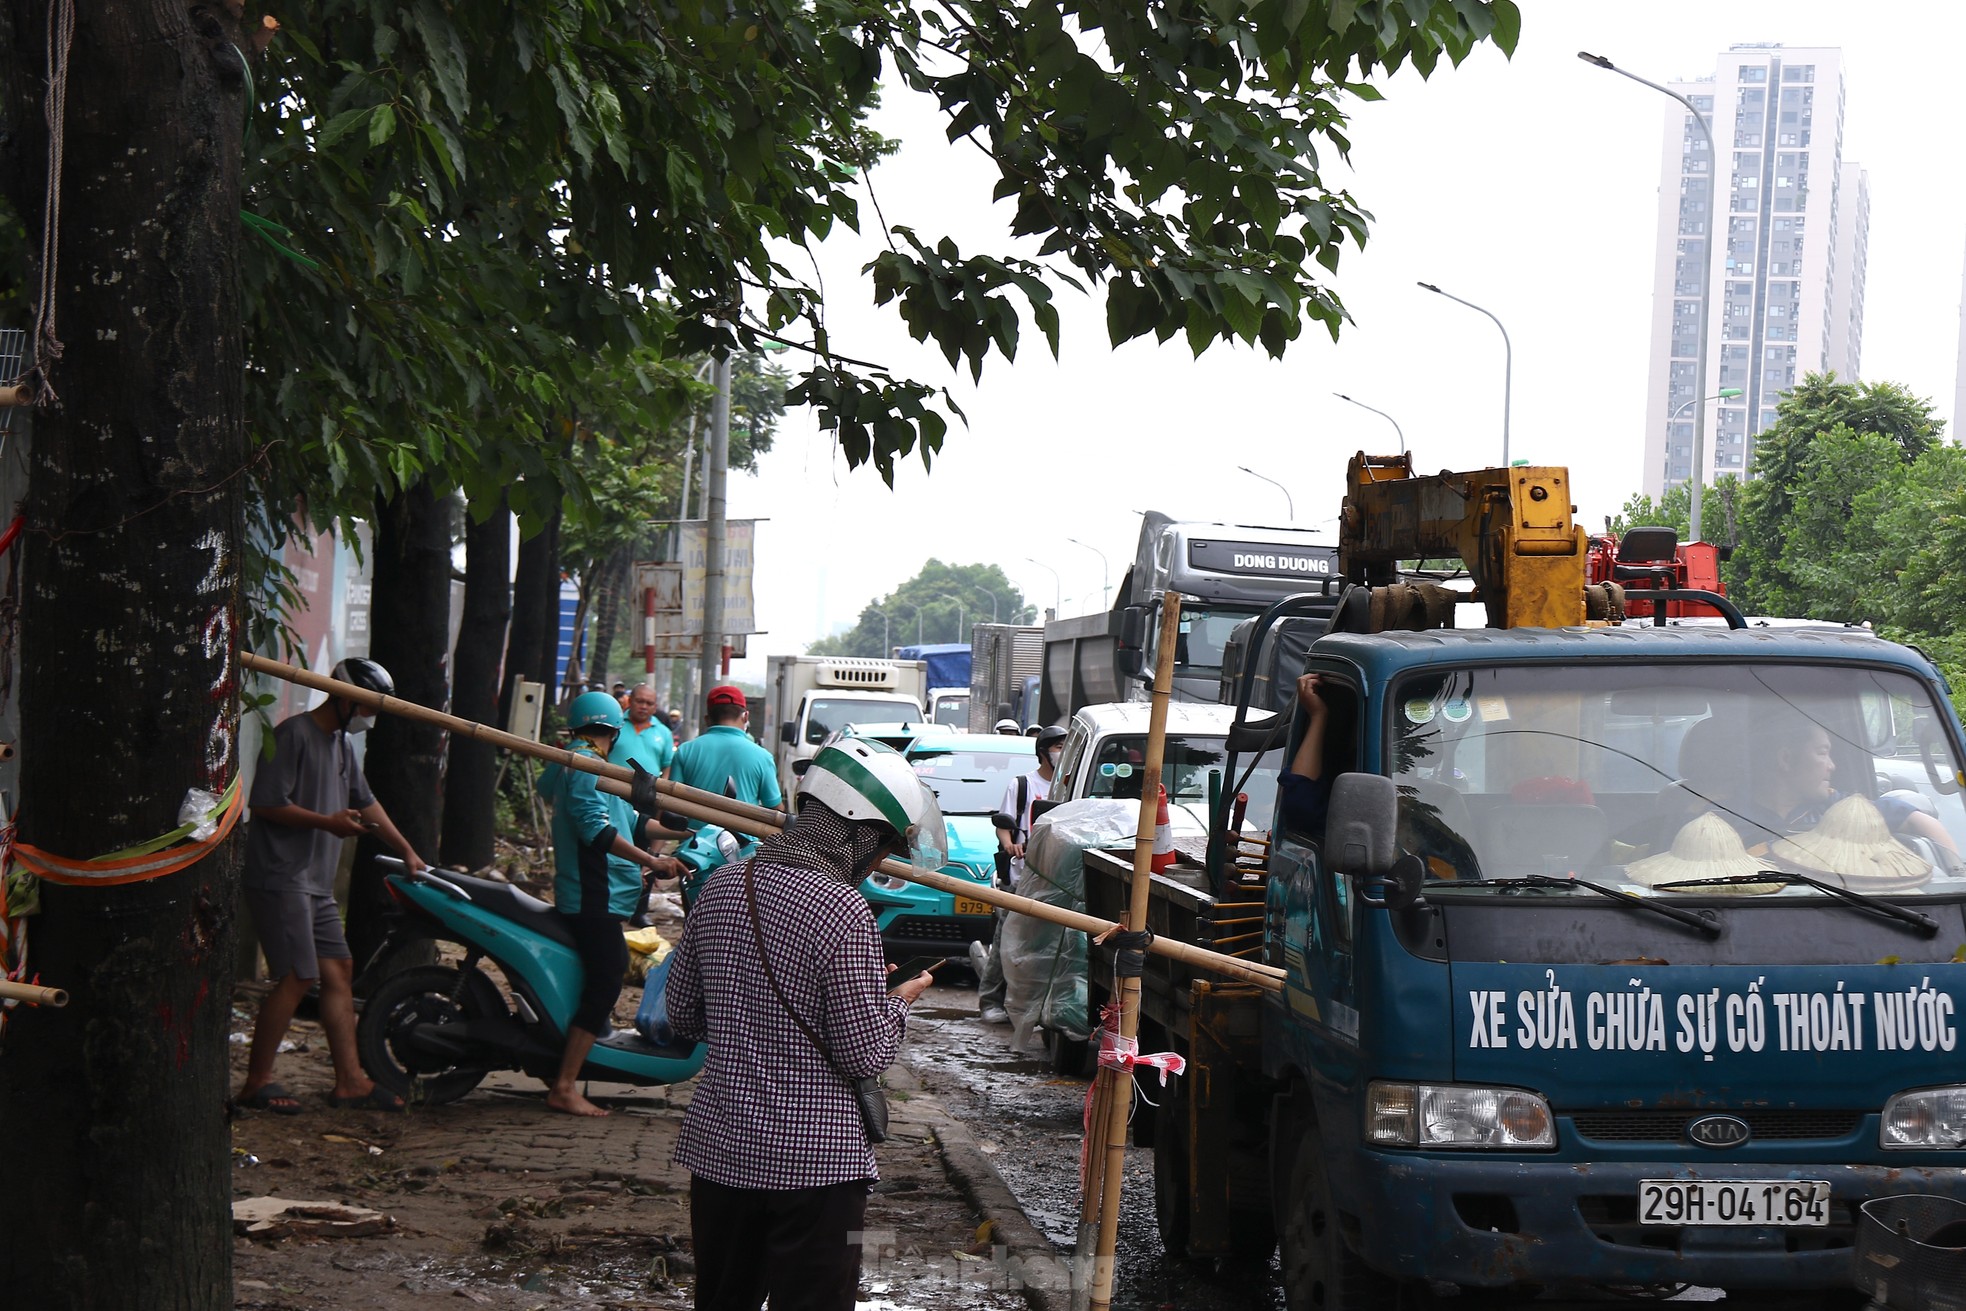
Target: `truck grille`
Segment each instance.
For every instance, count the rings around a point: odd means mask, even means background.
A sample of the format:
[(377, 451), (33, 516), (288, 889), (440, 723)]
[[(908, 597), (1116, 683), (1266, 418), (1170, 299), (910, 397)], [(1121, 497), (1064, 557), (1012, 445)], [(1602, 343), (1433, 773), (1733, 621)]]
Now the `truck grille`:
[(954, 919), (918, 916), (899, 916), (886, 928), (884, 936), (913, 941), (949, 942), (965, 948), (970, 941), (988, 941), (993, 927), (992, 920), (970, 917), (970, 922), (960, 922)]
[(1689, 1111), (1668, 1109), (1574, 1111), (1567, 1113), (1580, 1137), (1601, 1142), (1683, 1142), (1687, 1124), (1706, 1115), (1725, 1114), (1745, 1121), (1751, 1129), (1751, 1141), (1788, 1140), (1838, 1140), (1855, 1133), (1865, 1113), (1858, 1111), (1762, 1108), (1758, 1109)]

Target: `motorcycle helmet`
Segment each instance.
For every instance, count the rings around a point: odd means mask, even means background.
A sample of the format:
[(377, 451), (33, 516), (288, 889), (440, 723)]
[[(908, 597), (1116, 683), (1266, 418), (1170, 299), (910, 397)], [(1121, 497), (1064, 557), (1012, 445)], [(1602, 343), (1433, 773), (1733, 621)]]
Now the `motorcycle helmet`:
[[(364, 690), (385, 695), (393, 695), (395, 690), (392, 677), (381, 664), (365, 657), (348, 657), (338, 662), (330, 673), (332, 678)], [(341, 722), (345, 732), (358, 735), (365, 733), (374, 726), (376, 719), (374, 711), (365, 707), (357, 707), (351, 703)]]
[(393, 679), (386, 669), (375, 661), (364, 657), (348, 657), (338, 662), (331, 671), (331, 677), (338, 681), (348, 683), (365, 690), (385, 695), (395, 695)]
[(996, 734), (1009, 735), (1018, 735), (1021, 731), (1016, 720), (1009, 718), (1003, 718), (996, 721), (993, 730)]
[(1042, 728), (1036, 735), (1036, 749), (1041, 753), (1053, 745), (1062, 744), (1068, 735), (1067, 730), (1061, 726), (1053, 725)]
[(568, 726), (575, 732), (597, 728), (603, 728), (618, 736), (625, 721), (618, 700), (605, 691), (589, 691), (577, 696), (567, 707)]
[(948, 862), (948, 832), (936, 798), (901, 754), (878, 742), (856, 738), (844, 738), (819, 750), (799, 783), (797, 795), (801, 804), (810, 797), (846, 820), (879, 825), (895, 834), (911, 865), (936, 871)]

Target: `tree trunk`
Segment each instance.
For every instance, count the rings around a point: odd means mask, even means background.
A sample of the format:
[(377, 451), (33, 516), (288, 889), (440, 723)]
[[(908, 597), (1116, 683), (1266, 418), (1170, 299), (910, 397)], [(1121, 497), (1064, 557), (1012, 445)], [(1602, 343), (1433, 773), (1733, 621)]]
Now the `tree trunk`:
[[(70, 55), (55, 304), (65, 353), (49, 372), (60, 403), (35, 413), (22, 550), (19, 840), (71, 860), (88, 860), (175, 830), (188, 789), (222, 790), (236, 773), (242, 471), (248, 459), (242, 412), (243, 355), (237, 282), (244, 38), (197, 4), (83, 5)], [(30, 928), (31, 972), (72, 994), (68, 1009), (15, 1009), (0, 1062), (0, 1122), (7, 1123), (7, 1187), (0, 1189), (0, 1294), (11, 1307), (217, 1310), (232, 1305), (229, 1150), (225, 1122), (232, 937), (238, 837), (186, 870), (109, 888), (47, 885)], [(4, 185), (33, 245), (40, 244), (47, 138), (42, 112), (47, 2), (6, 0), (0, 6), (0, 51), (9, 64)]]
[(516, 567), (504, 686), (501, 690), (499, 718), (502, 724), (508, 716), (512, 679), (518, 677), (543, 684), (542, 706), (554, 705), (559, 635), (559, 556), (560, 514), (557, 509), (539, 532), (521, 542)]
[[(453, 682), (452, 712), (466, 719), (506, 726), (499, 716), (501, 667), (512, 608), (510, 576), (511, 519), (501, 494), (486, 520), (467, 524), (465, 587)], [(444, 786), (441, 860), (476, 871), (492, 864), (494, 849), (494, 804), (498, 759), (490, 745), (457, 735), (451, 739)]]
[(596, 622), (590, 669), (596, 677), (607, 681), (619, 676), (611, 665), (616, 634), (620, 621), (620, 611), (631, 562), (629, 548), (617, 548), (601, 568), (594, 608)]
[[(434, 494), (427, 482), (419, 482), (379, 507), (375, 523), (371, 655), (391, 673), (398, 697), (439, 710), (446, 706), (451, 574), (451, 500)], [(379, 802), (414, 849), (428, 860), (438, 848), (446, 733), (439, 728), (384, 714), (367, 735), (364, 772)], [(350, 951), (358, 973), (380, 946), (389, 900), (373, 856), (395, 853), (374, 838), (360, 839), (348, 897), (346, 929)]]

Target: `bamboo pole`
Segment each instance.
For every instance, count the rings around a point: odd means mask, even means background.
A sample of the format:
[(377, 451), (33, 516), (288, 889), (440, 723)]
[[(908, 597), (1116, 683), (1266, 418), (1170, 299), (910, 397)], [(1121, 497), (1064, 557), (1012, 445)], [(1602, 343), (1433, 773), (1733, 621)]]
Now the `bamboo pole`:
[[(239, 656), (243, 668), (344, 698), (377, 711), (433, 725), (506, 750), (597, 776), (599, 789), (624, 797), (631, 796), (634, 772), (591, 755), (545, 744), (244, 651)], [(919, 884), (1098, 936), (1117, 927), (1113, 922), (895, 860), (881, 864), (880, 871)], [(768, 837), (780, 831), (786, 818), (782, 812), (737, 801), (660, 778), (655, 782), (668, 810), (749, 836)], [(1156, 937), (1150, 951), (1275, 992), (1280, 990), (1283, 970), (1172, 939)]]
[[(1157, 823), (1164, 756), (1166, 720), (1174, 674), (1174, 656), (1178, 640), (1181, 596), (1171, 589), (1162, 596), (1159, 619), (1159, 639), (1134, 855), (1126, 929), (1135, 933), (1146, 927), (1155, 829)], [(1101, 1063), (1097, 1079), (1107, 1090), (1103, 1131), (1105, 1162), (1100, 1192), (1099, 1227), (1090, 1298), (1091, 1311), (1108, 1311), (1111, 1306), (1132, 1074)], [(1136, 974), (1117, 978), (1121, 1046), (1129, 1048), (1137, 1035), (1141, 980)]]
[(69, 1004), (69, 995), (64, 989), (23, 984), (0, 980), (0, 1000), (10, 1000), (30, 1004), (63, 1007)]

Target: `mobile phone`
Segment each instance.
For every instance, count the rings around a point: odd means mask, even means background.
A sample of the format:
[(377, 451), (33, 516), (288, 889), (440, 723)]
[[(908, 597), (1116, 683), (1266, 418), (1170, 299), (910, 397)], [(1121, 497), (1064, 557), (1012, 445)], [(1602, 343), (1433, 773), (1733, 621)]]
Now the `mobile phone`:
[(891, 991), (913, 978), (925, 972), (931, 972), (946, 963), (946, 956), (919, 956), (899, 963), (887, 977), (887, 989)]

